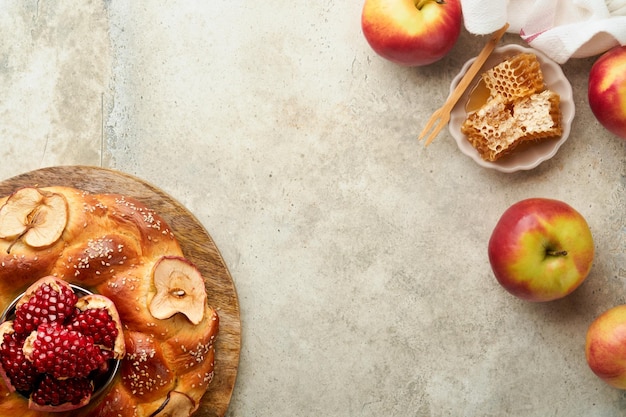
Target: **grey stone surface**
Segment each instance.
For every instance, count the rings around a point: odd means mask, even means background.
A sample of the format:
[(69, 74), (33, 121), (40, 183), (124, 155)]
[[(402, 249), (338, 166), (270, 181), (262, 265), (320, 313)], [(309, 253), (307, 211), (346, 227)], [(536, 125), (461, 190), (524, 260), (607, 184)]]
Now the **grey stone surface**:
[[(504, 174), (482, 168), (460, 153), (446, 130), (428, 149), (415, 139), (428, 117), (446, 99), (450, 81), (466, 60), (477, 54), (485, 40), (464, 32), (452, 52), (440, 62), (424, 68), (402, 68), (380, 58), (367, 46), (360, 29), (361, 2), (213, 1), (202, 2), (40, 1), (6, 0), (0, 5), (0, 179), (42, 167), (73, 164), (102, 166), (130, 173), (156, 185), (188, 207), (207, 228), (225, 257), (240, 297), (243, 334), (240, 369), (228, 416), (618, 416), (626, 411), (626, 393), (607, 387), (590, 372), (583, 357), (586, 328), (600, 312), (623, 302), (626, 277), (626, 144), (601, 128), (586, 105), (587, 76), (594, 58), (571, 61), (562, 66), (574, 89), (577, 111), (570, 138), (553, 159), (528, 172)], [(562, 199), (585, 215), (596, 240), (597, 256), (589, 279), (572, 295), (558, 302), (532, 304), (515, 299), (497, 285), (486, 258), (486, 242), (500, 214), (515, 201), (536, 196)], [(503, 42), (520, 43), (519, 37), (507, 35)]]

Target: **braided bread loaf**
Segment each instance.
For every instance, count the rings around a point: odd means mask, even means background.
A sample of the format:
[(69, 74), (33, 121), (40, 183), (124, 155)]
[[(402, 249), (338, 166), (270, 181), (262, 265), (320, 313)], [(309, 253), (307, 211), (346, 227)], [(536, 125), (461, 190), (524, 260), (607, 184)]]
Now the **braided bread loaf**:
[(86, 405), (69, 412), (32, 411), (29, 407), (29, 400), (7, 383), (0, 384), (0, 415), (41, 416), (189, 416), (196, 410), (213, 377), (214, 367), (214, 341), (217, 335), (219, 323), (217, 312), (208, 305), (204, 281), (197, 269), (186, 259), (175, 237), (164, 220), (155, 212), (133, 198), (112, 194), (91, 194), (69, 187), (22, 188), (13, 194), (0, 199), (0, 310), (4, 310), (34, 282), (43, 277), (52, 276), (110, 299), (116, 307), (123, 332), (125, 353), (112, 383)]

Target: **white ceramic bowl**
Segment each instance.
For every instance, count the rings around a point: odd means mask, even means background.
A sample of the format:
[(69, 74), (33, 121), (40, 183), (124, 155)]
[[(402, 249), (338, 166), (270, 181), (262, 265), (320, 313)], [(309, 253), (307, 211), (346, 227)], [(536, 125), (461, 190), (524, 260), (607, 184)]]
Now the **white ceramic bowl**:
[[(558, 64), (539, 51), (517, 45), (506, 45), (495, 49), (468, 88), (452, 110), (448, 127), (460, 150), (481, 166), (508, 173), (535, 168), (541, 163), (553, 157), (561, 146), (568, 138), (575, 112), (571, 85)], [(540, 64), (546, 86), (560, 95), (560, 106), (562, 114), (562, 120), (563, 134), (559, 138), (544, 140), (514, 152), (494, 162), (485, 161), (467, 139), (461, 131), (461, 126), (466, 118), (466, 106), (470, 92), (479, 80), (482, 73), (498, 64), (507, 58), (522, 52), (530, 52), (536, 55)], [(464, 64), (461, 70), (452, 81), (450, 89), (450, 95), (454, 89), (476, 58), (472, 58)]]

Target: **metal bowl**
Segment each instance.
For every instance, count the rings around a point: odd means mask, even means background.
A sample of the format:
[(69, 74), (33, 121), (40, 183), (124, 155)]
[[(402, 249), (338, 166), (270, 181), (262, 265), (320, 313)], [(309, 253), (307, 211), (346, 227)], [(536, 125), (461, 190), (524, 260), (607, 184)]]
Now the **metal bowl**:
[[(94, 384), (94, 391), (91, 397), (91, 401), (107, 390), (115, 378), (120, 368), (121, 360), (117, 359), (110, 359), (109, 364), (108, 371), (102, 374), (98, 374), (92, 379)], [(23, 292), (12, 301), (2, 313), (0, 316), (0, 324), (14, 319), (15, 315), (16, 306), (19, 301), (25, 294), (25, 292)], [(82, 287), (70, 283), (70, 286), (78, 297), (93, 294), (93, 292)], [(19, 393), (25, 397), (24, 393)]]

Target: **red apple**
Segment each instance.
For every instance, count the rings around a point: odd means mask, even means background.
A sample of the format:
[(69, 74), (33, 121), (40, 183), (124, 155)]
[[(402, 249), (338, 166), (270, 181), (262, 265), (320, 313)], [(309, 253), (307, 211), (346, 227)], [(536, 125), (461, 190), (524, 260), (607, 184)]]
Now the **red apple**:
[(557, 200), (542, 198), (531, 198), (514, 203), (504, 212), (494, 228), (488, 244), (488, 253), (490, 264), (497, 280), (504, 288), (517, 297), (531, 301), (549, 301), (561, 298), (574, 291), (585, 279), (590, 271), (594, 255), (594, 244), (591, 232), (586, 221), (580, 213), (566, 203)]
[(439, 60), (451, 50), (459, 37), (462, 21), (462, 12), (459, 0), (365, 0), (361, 18), (362, 30), (367, 41), (374, 51), (383, 57), (395, 63), (405, 66), (423, 66)]
[(595, 62), (590, 70), (588, 88), (588, 99), (591, 110), (599, 122), (608, 130), (622, 139), (626, 139), (626, 45), (615, 47), (606, 52)]
[(612, 308), (605, 312), (595, 319), (588, 329), (586, 337), (585, 352), (588, 364), (592, 371), (600, 378), (611, 386), (622, 389), (626, 389), (626, 305), (621, 305)]

